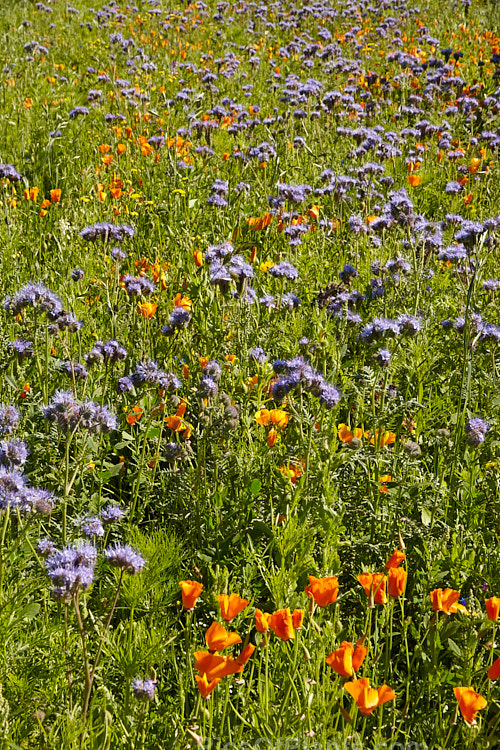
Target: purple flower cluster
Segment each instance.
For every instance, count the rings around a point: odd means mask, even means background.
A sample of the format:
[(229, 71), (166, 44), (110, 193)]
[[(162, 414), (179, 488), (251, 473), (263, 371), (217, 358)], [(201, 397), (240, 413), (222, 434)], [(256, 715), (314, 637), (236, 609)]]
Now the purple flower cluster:
[(162, 326), (162, 333), (167, 336), (173, 335), (177, 331), (179, 331), (188, 326), (191, 320), (190, 312), (182, 307), (176, 307), (172, 312), (169, 317), (168, 325)]
[(142, 571), (146, 563), (142, 555), (129, 545), (124, 545), (116, 544), (108, 547), (104, 550), (105, 558), (109, 565), (129, 574), (134, 575)]
[(80, 234), (83, 240), (87, 241), (94, 242), (100, 239), (105, 242), (112, 241), (120, 243), (127, 239), (131, 239), (135, 233), (134, 228), (128, 225), (115, 225), (109, 222), (100, 222), (83, 229)]
[(50, 422), (55, 424), (63, 433), (72, 432), (80, 428), (96, 434), (110, 433), (117, 428), (118, 424), (116, 417), (108, 408), (92, 401), (78, 402), (71, 391), (57, 390), (44, 410), (44, 417)]
[(215, 360), (210, 360), (206, 365), (203, 370), (202, 376), (199, 383), (197, 392), (199, 397), (203, 399), (206, 398), (212, 398), (216, 396), (218, 392), (218, 386), (217, 384), (221, 376), (222, 371), (219, 363)]
[(340, 391), (332, 384), (326, 381), (320, 373), (312, 368), (308, 361), (303, 356), (298, 356), (290, 360), (278, 360), (273, 363), (273, 368), (276, 374), (280, 376), (272, 385), (271, 395), (275, 400), (282, 401), (291, 391), (301, 388), (319, 398), (320, 403), (329, 409), (337, 405), (341, 397)]
[[(147, 385), (153, 385), (158, 386), (167, 392), (171, 393), (179, 389), (181, 386), (180, 380), (173, 373), (164, 371), (152, 360), (146, 360), (137, 364), (135, 370), (127, 380), (131, 380), (131, 385), (137, 387)], [(126, 380), (122, 377), (121, 381)]]
[(129, 296), (138, 297), (147, 297), (154, 293), (155, 289), (155, 284), (148, 278), (140, 276), (137, 277), (127, 274), (122, 279), (125, 288)]
[(70, 601), (80, 591), (87, 591), (94, 581), (95, 569), (97, 558), (97, 548), (84, 542), (77, 547), (73, 546), (65, 547), (61, 550), (47, 550), (48, 554), (45, 563), (47, 574), (53, 585), (52, 594), (53, 598), (59, 601)]
[(105, 342), (97, 341), (94, 345), (90, 352), (83, 357), (89, 366), (103, 362), (107, 364), (113, 365), (126, 359), (127, 355), (127, 351), (125, 347), (115, 340), (112, 339)]
[(490, 429), (490, 425), (479, 417), (474, 417), (467, 422), (465, 426), (465, 430), (470, 446), (477, 447), (484, 442), (486, 434)]

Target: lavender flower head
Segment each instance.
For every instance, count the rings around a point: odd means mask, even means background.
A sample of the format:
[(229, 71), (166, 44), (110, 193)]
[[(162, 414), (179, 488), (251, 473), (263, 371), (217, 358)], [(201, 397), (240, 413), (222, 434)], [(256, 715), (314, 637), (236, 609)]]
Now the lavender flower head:
[(18, 411), (13, 405), (0, 404), (0, 437), (9, 434), (17, 428), (20, 416)]
[(113, 504), (109, 504), (103, 508), (101, 512), (101, 519), (104, 524), (108, 524), (115, 523), (121, 521), (125, 514), (125, 511), (118, 506)]
[(268, 272), (272, 276), (276, 278), (285, 278), (289, 280), (294, 280), (298, 278), (298, 271), (292, 264), (287, 261), (283, 261), (270, 267)]
[(467, 435), (469, 444), (474, 447), (477, 447), (484, 442), (486, 434), (490, 429), (490, 425), (479, 417), (475, 417), (470, 419), (465, 426), (465, 431)]
[(144, 679), (137, 677), (132, 680), (131, 686), (134, 695), (138, 700), (145, 701), (152, 701), (155, 696), (155, 692), (157, 685), (157, 681), (148, 678)]
[(52, 596), (57, 600), (68, 601), (80, 590), (88, 590), (94, 579), (94, 570), (97, 559), (97, 549), (90, 544), (83, 544), (78, 547), (68, 547), (52, 552), (45, 562), (47, 573), (53, 584)]
[(81, 531), (87, 538), (91, 539), (94, 537), (103, 537), (105, 532), (104, 531), (104, 527), (101, 519), (96, 516), (90, 516), (80, 522), (80, 527)]
[(17, 339), (8, 343), (8, 347), (14, 354), (18, 362), (21, 363), (26, 359), (34, 355), (33, 345), (32, 342), (25, 340)]
[(2, 441), (0, 444), (0, 465), (12, 470), (17, 467), (22, 467), (26, 461), (29, 454), (29, 451), (25, 442), (18, 438), (15, 438), (9, 441)]
[(128, 545), (123, 545), (118, 544), (107, 547), (104, 552), (107, 562), (113, 567), (117, 567), (122, 571), (134, 575), (142, 571), (146, 564), (144, 559), (135, 549)]

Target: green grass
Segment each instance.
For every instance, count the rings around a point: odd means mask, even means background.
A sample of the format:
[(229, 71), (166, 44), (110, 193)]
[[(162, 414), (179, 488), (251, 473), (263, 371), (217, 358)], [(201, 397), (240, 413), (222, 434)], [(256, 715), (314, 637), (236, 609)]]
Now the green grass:
[[(500, 653), (483, 601), (500, 594), (499, 511), (499, 354), (496, 339), (482, 337), (474, 314), (496, 326), (500, 310), (497, 292), (482, 286), (499, 275), (499, 227), (492, 222), (458, 263), (444, 263), (418, 224), (395, 223), (380, 232), (367, 229), (401, 187), (444, 248), (457, 242), (449, 213), (479, 223), (499, 215), (498, 108), (500, 21), (496, 2), (412, 2), (383, 10), (374, 3), (362, 18), (349, 3), (331, 4), (336, 13), (324, 19), (312, 3), (268, 6), (266, 23), (255, 6), (214, 4), (157, 6), (105, 6), (99, 24), (88, 0), (75, 0), (75, 7), (54, 1), (51, 13), (29, 2), (5, 3), (0, 16), (0, 163), (12, 164), (23, 177), (17, 183), (0, 178), (0, 300), (33, 281), (45, 283), (84, 327), (54, 332), (45, 313), (28, 305), (19, 316), (0, 311), (0, 403), (20, 410), (19, 424), (1, 439), (22, 438), (30, 452), (21, 472), (32, 487), (46, 487), (56, 498), (51, 514), (26, 512), (13, 495), (6, 501), (0, 475), (0, 748), (47, 749), (293, 748), (497, 748), (500, 743), (500, 688), (486, 673)], [(57, 548), (80, 541), (82, 519), (98, 515), (110, 502), (125, 510), (124, 519), (93, 540), (99, 551), (93, 584), (62, 601), (55, 599), (37, 542), (49, 537)], [(205, 650), (204, 634), (214, 620), (222, 621), (216, 595), (235, 591), (250, 603), (226, 628), (257, 647), (241, 673), (225, 677), (205, 701), (195, 682), (195, 652)], [(325, 658), (343, 642), (363, 639), (368, 653), (356, 676), (393, 689), (396, 698), (364, 717)], [(43, 411), (57, 390), (71, 390), (77, 400), (108, 405), (119, 425), (109, 433), (63, 432), (43, 418)], [(303, 381), (282, 402), (272, 398), (273, 361), (301, 356), (343, 395), (329, 410)], [(408, 578), (405, 595), (372, 607), (356, 577), (365, 571), (380, 572), (395, 548), (405, 549)], [(207, 248), (228, 241), (253, 269), (253, 280), (220, 288), (211, 283)], [(286, 608), (305, 610), (304, 625), (289, 642), (255, 630), (255, 608), (270, 613)], [(120, 393), (117, 382), (150, 358), (182, 381), (174, 396), (153, 383)], [(114, 365), (94, 364), (83, 381), (64, 373), (65, 362), (82, 363), (96, 341), (119, 340), (128, 356)], [(375, 319), (417, 316), (419, 333), (366, 344), (358, 334)], [(113, 241), (84, 242), (80, 230), (101, 221), (133, 225), (135, 237), (123, 241), (124, 261), (112, 258)], [(143, 572), (122, 576), (105, 562), (103, 550), (115, 543), (129, 544), (147, 560)], [(247, 219), (265, 216), (281, 182), (313, 188), (297, 206), (286, 201), (263, 230), (253, 231)], [(146, 320), (122, 283), (123, 274), (156, 278), (154, 315)], [(358, 325), (331, 314), (322, 301), (331, 284), (341, 292), (360, 290)], [(448, 47), (464, 53), (439, 82), (436, 65), (412, 71), (393, 58), (398, 50), (425, 63)], [(360, 142), (345, 130), (395, 131), (397, 151), (354, 153)], [(318, 608), (304, 592), (309, 576), (339, 578), (337, 602)], [(359, 169), (376, 161), (383, 168), (346, 193), (324, 190), (323, 170), (359, 179)], [(488, 701), (472, 727), (462, 718), (453, 688), (470, 686)], [(433, 613), (430, 592), (438, 588), (459, 590), (469, 613)], [(256, 412), (281, 407), (291, 417), (272, 448)], [(192, 301), (190, 323), (170, 337), (163, 334), (178, 294)], [(203, 357), (222, 365), (217, 395), (205, 399), (199, 390)], [(202, 581), (204, 589), (192, 613), (182, 610), (180, 580)], [(474, 416), (486, 420), (490, 430), (477, 448), (467, 438), (465, 424)], [(136, 699), (130, 685), (137, 676), (158, 681), (153, 701)], [(207, 204), (215, 179), (229, 182), (228, 208)], [(288, 243), (291, 210), (310, 228), (297, 247)], [(268, 268), (286, 259), (298, 269), (298, 280), (274, 279)], [(9, 344), (19, 338), (33, 342), (33, 356), (18, 363)], [(338, 424), (363, 430), (358, 447), (339, 439)], [(323, 88), (301, 101), (294, 81), (318, 80)], [(354, 102), (321, 107), (330, 91), (351, 92)], [(266, 140), (275, 149), (264, 165), (250, 152)], [(195, 130), (176, 132), (204, 119), (220, 121), (207, 135)], [(184, 428), (174, 433), (165, 418), (175, 415), (185, 400)], [(359, 271), (351, 284), (340, 285), (339, 273), (347, 262)], [(385, 265), (398, 257), (410, 264), (395, 280)], [(373, 356), (380, 347), (390, 349), (391, 363), (382, 368)], [(231, 51), (241, 60), (233, 76), (221, 59)], [(258, 123), (231, 133), (241, 111)], [(419, 162), (420, 186), (409, 185), (409, 162)], [(293, 311), (279, 303), (289, 291), (301, 298)], [(161, 133), (166, 145), (148, 153), (147, 140)], [(369, 439), (377, 432), (395, 434), (388, 447)], [(350, 217), (360, 215), (364, 232), (355, 235), (348, 226)], [(445, 185), (465, 177), (462, 193), (451, 195)], [(306, 49), (313, 42), (331, 54), (322, 59)], [(267, 353), (260, 365), (249, 356), (256, 345)], [(440, 324), (461, 317), (465, 323), (457, 332)], [(385, 293), (372, 296), (370, 282), (381, 278)], [(254, 305), (244, 301), (247, 282), (257, 292)], [(167, 460), (172, 441), (181, 448), (179, 460)], [(273, 294), (277, 305), (269, 310), (257, 300)], [(87, 116), (68, 116), (77, 105), (90, 108)], [(410, 132), (425, 118), (435, 129)], [(471, 119), (462, 96), (476, 98)], [(123, 113), (124, 121), (108, 122), (106, 113)], [(188, 102), (175, 98), (183, 89), (193, 89)], [(102, 98), (88, 103), (88, 91), (98, 89)], [(83, 268), (84, 279), (72, 281), (72, 269)], [(215, 90), (201, 78), (216, 73)], [(373, 276), (373, 262), (380, 261), (381, 277)]]

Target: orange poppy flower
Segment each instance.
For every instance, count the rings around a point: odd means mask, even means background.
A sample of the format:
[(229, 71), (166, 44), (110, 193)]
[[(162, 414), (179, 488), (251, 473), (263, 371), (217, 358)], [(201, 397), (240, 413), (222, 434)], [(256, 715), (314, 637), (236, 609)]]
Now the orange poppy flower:
[(276, 636), (282, 640), (287, 641), (294, 638), (294, 629), (292, 616), (289, 608), (278, 610), (271, 615), (269, 622), (269, 626)]
[(200, 595), (203, 589), (203, 583), (186, 580), (179, 583), (182, 595), (182, 601), (184, 609), (189, 610), (193, 609), (197, 599)]
[(173, 307), (181, 307), (189, 312), (193, 304), (192, 300), (185, 296), (180, 293), (178, 293), (172, 301)]
[(299, 609), (295, 609), (292, 614), (292, 619), (293, 627), (298, 630), (302, 628), (303, 624), (304, 616), (304, 611)]
[(375, 445), (376, 440), (380, 447), (394, 444), (396, 440), (396, 433), (389, 431), (383, 432), (379, 437), (379, 431), (380, 430), (376, 429), (374, 437), (371, 437), (370, 442), (371, 445)]
[(50, 196), (52, 203), (59, 203), (61, 198), (61, 189), (51, 189), (50, 192)]
[(454, 687), (454, 693), (459, 705), (459, 708), (465, 721), (470, 724), (475, 723), (475, 716), (476, 712), (484, 708), (487, 704), (486, 699), (470, 687)]
[(243, 671), (243, 665), (237, 663), (232, 656), (224, 657), (207, 652), (201, 652), (199, 651), (194, 653), (195, 659), (195, 668), (200, 674), (205, 675), (209, 681), (217, 678), (221, 678)]
[(147, 319), (151, 319), (157, 311), (157, 304), (149, 302), (145, 302), (137, 305), (137, 312)]
[(269, 629), (269, 625), (271, 614), (265, 613), (259, 609), (256, 609), (255, 614), (255, 625), (257, 632), (262, 633), (266, 633)]
[(345, 684), (344, 687), (347, 691), (354, 699), (359, 710), (364, 715), (369, 715), (379, 706), (387, 702), (396, 698), (394, 691), (388, 686), (384, 685), (377, 689), (370, 687), (368, 678), (361, 678), (363, 679), (354, 680)]
[(229, 622), (233, 619), (249, 604), (249, 600), (240, 598), (238, 594), (232, 593), (229, 595), (218, 595), (217, 597), (221, 612), (222, 618), (227, 622)]
[(193, 251), (193, 256), (195, 263), (196, 266), (199, 267), (203, 266), (204, 262), (203, 255), (202, 251), (198, 250)]
[(439, 588), (430, 592), (430, 596), (432, 604), (433, 611), (442, 611), (448, 614), (459, 612), (468, 613), (466, 608), (461, 604), (457, 603), (460, 596), (460, 592), (449, 588), (443, 589)]
[(407, 579), (407, 571), (403, 568), (393, 567), (389, 569), (388, 576), (388, 592), (391, 597), (396, 598), (403, 594), (405, 590)]
[(388, 491), (388, 484), (392, 479), (391, 475), (384, 475), (379, 477), (379, 492), (382, 493), (387, 493)]
[(359, 581), (368, 597), (373, 596), (373, 601), (377, 604), (384, 605), (386, 602), (386, 576), (382, 573), (373, 573), (365, 572), (358, 576), (357, 579)]
[(118, 143), (117, 146), (117, 152), (119, 156), (123, 154), (126, 150), (126, 144), (122, 143)]
[(27, 398), (30, 392), (31, 392), (31, 388), (29, 383), (25, 383), (21, 391), (20, 396), (23, 399)]
[(500, 608), (500, 597), (492, 597), (484, 601), (485, 605), (488, 619), (492, 621), (497, 621), (499, 616)]
[(274, 409), (270, 410), (262, 409), (256, 413), (255, 418), (257, 423), (262, 426), (267, 426), (271, 424), (279, 429), (284, 429), (287, 425), (289, 421), (289, 415), (286, 411), (279, 409)]
[[(205, 651), (197, 651), (194, 653), (195, 661), (194, 668), (202, 675), (206, 675), (209, 681), (213, 680), (217, 673), (221, 671), (221, 667), (225, 664), (225, 657)], [(223, 677), (219, 673), (218, 677)]]
[(221, 651), (230, 646), (238, 644), (242, 642), (241, 637), (236, 633), (228, 633), (222, 625), (215, 621), (214, 621), (205, 634), (205, 638), (209, 651)]
[(421, 176), (414, 174), (410, 174), (407, 178), (409, 184), (413, 187), (419, 186), (421, 184), (422, 180)]
[(338, 425), (338, 436), (341, 441), (344, 442), (350, 443), (354, 436), (346, 424), (342, 423)]
[(355, 428), (351, 431), (347, 425), (343, 423), (338, 425), (338, 435), (339, 439), (343, 442), (350, 443), (354, 437), (360, 439), (363, 437), (363, 431), (359, 428)]
[(336, 672), (343, 677), (352, 677), (355, 671), (359, 669), (368, 651), (368, 649), (358, 642), (355, 647), (352, 643), (343, 641), (338, 649), (329, 654), (326, 658), (326, 663)]
[(305, 589), (308, 596), (313, 598), (316, 604), (321, 607), (324, 607), (335, 602), (337, 598), (339, 589), (338, 578), (333, 576), (322, 578), (317, 578), (313, 576), (309, 576), (309, 581), (310, 585)]
[(389, 559), (385, 564), (386, 569), (395, 568), (399, 566), (402, 561), (406, 559), (406, 554), (400, 550), (395, 550)]
[(493, 662), (487, 673), (487, 675), (490, 680), (494, 680), (498, 679), (499, 676), (500, 678), (500, 657)]
[(25, 199), (34, 202), (36, 202), (40, 189), (36, 186), (29, 189), (25, 189), (23, 194)]
[(479, 169), (481, 165), (481, 159), (477, 158), (472, 158), (469, 163), (468, 169), (471, 174), (476, 174)]
[(295, 485), (300, 476), (303, 474), (303, 467), (297, 464), (290, 464), (287, 466), (278, 467), (280, 472), (281, 472), (283, 476), (287, 478)]
[(143, 414), (143, 410), (138, 403), (129, 411), (126, 417), (126, 420), (129, 425), (133, 425), (140, 420)]
[(195, 674), (195, 679), (201, 695), (203, 699), (207, 699), (216, 686), (220, 683), (221, 679), (220, 678), (216, 678), (209, 682), (205, 673), (201, 677)]
[(271, 429), (268, 434), (267, 439), (268, 446), (272, 448), (275, 444), (278, 438), (278, 434), (276, 430), (275, 429)]
[(253, 644), (249, 643), (247, 645), (236, 658), (236, 663), (242, 667), (245, 666), (255, 650), (256, 647)]

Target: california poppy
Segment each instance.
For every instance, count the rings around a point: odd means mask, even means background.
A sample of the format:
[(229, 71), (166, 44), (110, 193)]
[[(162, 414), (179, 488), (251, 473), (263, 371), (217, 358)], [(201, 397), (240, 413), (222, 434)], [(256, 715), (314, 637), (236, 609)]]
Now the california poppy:
[(388, 592), (390, 596), (396, 598), (402, 595), (405, 590), (407, 578), (407, 572), (404, 568), (396, 567), (389, 568), (388, 577)]
[(266, 426), (271, 425), (276, 428), (280, 429), (284, 429), (288, 423), (289, 419), (289, 415), (286, 411), (279, 409), (274, 409), (270, 410), (262, 409), (256, 413), (255, 418), (257, 423), (262, 426)]
[(137, 305), (137, 312), (147, 319), (151, 319), (157, 311), (157, 304), (150, 302), (145, 302)]
[(50, 196), (51, 202), (55, 204), (60, 202), (61, 196), (61, 189), (55, 188), (57, 189), (51, 189), (50, 192)]
[(358, 576), (357, 579), (359, 581), (368, 597), (373, 596), (373, 601), (377, 604), (384, 605), (386, 601), (386, 576), (382, 573), (373, 573), (365, 572)]
[(218, 601), (221, 611), (222, 618), (227, 622), (229, 622), (233, 619), (249, 604), (249, 600), (240, 598), (238, 594), (232, 593), (229, 595), (224, 594), (217, 596)]
[(360, 439), (363, 437), (363, 431), (359, 428), (355, 428), (351, 431), (347, 425), (343, 423), (338, 425), (338, 436), (341, 441), (346, 443), (350, 443), (354, 437)]
[(267, 442), (268, 446), (272, 448), (276, 443), (278, 439), (278, 434), (277, 432), (274, 428), (269, 431), (267, 438)]
[(209, 681), (217, 678), (221, 678), (243, 671), (243, 665), (234, 660), (232, 656), (225, 657), (207, 652), (195, 652), (195, 668), (200, 674), (205, 675)]
[(256, 609), (255, 614), (255, 624), (256, 630), (260, 633), (266, 633), (269, 629), (269, 623), (271, 615), (260, 610), (261, 609)]
[(409, 184), (413, 187), (419, 186), (421, 184), (422, 180), (421, 176), (413, 174), (410, 174), (407, 179)]
[(216, 678), (209, 682), (205, 673), (200, 677), (199, 675), (195, 675), (195, 679), (201, 695), (203, 699), (207, 699), (216, 686), (220, 683), (221, 679), (220, 678)]
[(467, 609), (462, 604), (457, 603), (460, 596), (460, 592), (449, 588), (441, 589), (440, 588), (432, 591), (430, 595), (433, 611), (442, 611), (448, 614), (459, 612), (467, 613)]
[(205, 640), (210, 651), (221, 651), (228, 647), (242, 642), (241, 638), (236, 632), (228, 633), (224, 627), (215, 620), (205, 633)]
[(387, 493), (388, 491), (388, 484), (392, 479), (391, 475), (384, 475), (379, 477), (379, 492), (382, 493)]
[(326, 658), (326, 663), (336, 672), (343, 677), (352, 677), (355, 671), (359, 669), (368, 651), (369, 650), (360, 643), (357, 643), (356, 646), (349, 642), (343, 641), (339, 648), (329, 654)]
[(497, 621), (499, 616), (500, 608), (500, 597), (492, 597), (484, 601), (485, 605), (488, 619), (492, 621)]
[(248, 643), (238, 656), (237, 656), (235, 661), (242, 667), (246, 664), (254, 652), (256, 647), (252, 643)]
[(364, 715), (369, 715), (379, 706), (387, 702), (396, 698), (394, 691), (388, 686), (384, 685), (377, 689), (370, 687), (368, 678), (363, 678), (345, 683), (344, 687), (354, 699), (359, 710)]
[(335, 602), (337, 598), (339, 589), (338, 578), (334, 576), (331, 576), (323, 578), (317, 578), (313, 576), (309, 576), (309, 581), (310, 585), (306, 588), (307, 595), (313, 598), (316, 604), (321, 607), (324, 607)]
[(189, 312), (192, 306), (193, 302), (189, 298), (178, 293), (172, 301), (173, 307), (181, 307)]
[(143, 410), (138, 403), (129, 411), (126, 417), (126, 420), (129, 425), (133, 425), (140, 420), (143, 414)]
[(395, 550), (389, 559), (385, 564), (386, 569), (395, 568), (399, 566), (402, 561), (406, 559), (406, 554), (400, 550)]
[(184, 609), (189, 610), (193, 609), (197, 599), (201, 594), (203, 587), (203, 583), (186, 580), (179, 583), (182, 595), (182, 601)]
[(287, 608), (278, 610), (271, 615), (269, 622), (269, 626), (276, 636), (282, 640), (287, 641), (294, 638), (294, 634), (293, 621), (290, 609)]
[(298, 630), (302, 628), (304, 617), (304, 611), (300, 609), (295, 609), (292, 613), (292, 619), (293, 627)]
[(500, 675), (500, 657), (493, 662), (487, 673), (488, 678), (492, 680), (497, 680)]
[(279, 470), (285, 478), (287, 478), (295, 485), (298, 479), (303, 473), (303, 468), (298, 464), (290, 464), (286, 466), (279, 467)]
[(206, 675), (209, 681), (213, 680), (217, 673), (225, 662), (224, 657), (217, 654), (213, 654), (206, 651), (197, 651), (194, 653), (195, 661), (194, 667), (201, 675)]
[(487, 704), (486, 699), (470, 687), (454, 687), (454, 693), (459, 705), (459, 708), (465, 721), (470, 724), (475, 723), (475, 716), (476, 712), (484, 708)]

